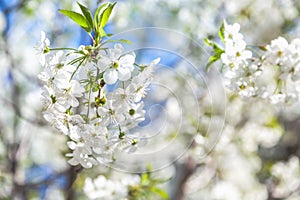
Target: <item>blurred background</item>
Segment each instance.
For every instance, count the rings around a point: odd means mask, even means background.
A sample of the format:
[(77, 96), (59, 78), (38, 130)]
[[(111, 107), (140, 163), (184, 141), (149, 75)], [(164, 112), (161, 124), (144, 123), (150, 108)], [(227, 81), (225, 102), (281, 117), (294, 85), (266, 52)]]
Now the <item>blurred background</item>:
[[(248, 44), (255, 45), (264, 45), (280, 35), (290, 40), (300, 36), (300, 1), (296, 0), (212, 0), (130, 0), (118, 1), (112, 15), (112, 19), (105, 29), (107, 33), (113, 33), (117, 37), (131, 40), (134, 45), (126, 45), (127, 50), (135, 50), (138, 63), (147, 63), (158, 56), (162, 59), (154, 78), (155, 83), (151, 88), (145, 104), (148, 114), (141, 130), (148, 135), (155, 130), (158, 134), (151, 138), (147, 145), (139, 151), (150, 151), (153, 166), (157, 169), (156, 176), (171, 179), (161, 186), (168, 192), (170, 199), (228, 199), (232, 200), (283, 199), (295, 200), (300, 199), (300, 170), (299, 166), (300, 146), (300, 113), (299, 104), (292, 107), (274, 107), (264, 102), (244, 102), (224, 89), (217, 71), (213, 70), (208, 74), (204, 71), (210, 49), (203, 45), (203, 38), (217, 39), (217, 34), (224, 18), (230, 23), (238, 22)], [(89, 199), (82, 189), (86, 177), (94, 178), (101, 173), (113, 178), (121, 175), (126, 177), (128, 173), (102, 166), (81, 172), (73, 184), (76, 173), (67, 163), (64, 154), (68, 151), (65, 136), (58, 133), (45, 122), (42, 116), (42, 104), (40, 100), (40, 86), (37, 76), (42, 69), (34, 47), (39, 40), (41, 31), (45, 31), (53, 47), (75, 47), (92, 44), (90, 40), (83, 30), (58, 12), (58, 8), (79, 10), (75, 1), (67, 0), (0, 0), (0, 103), (0, 199)], [(81, 2), (94, 11), (102, 1), (82, 0)], [(125, 167), (125, 171), (132, 171), (138, 161), (134, 161)], [(138, 167), (143, 168), (147, 163), (139, 163)]]

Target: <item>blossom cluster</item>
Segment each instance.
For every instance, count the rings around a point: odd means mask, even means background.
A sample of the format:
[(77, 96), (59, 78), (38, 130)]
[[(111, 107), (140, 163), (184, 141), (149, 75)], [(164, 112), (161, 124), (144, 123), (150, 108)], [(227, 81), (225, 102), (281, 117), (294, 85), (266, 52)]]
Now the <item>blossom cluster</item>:
[[(133, 52), (129, 53), (124, 53), (123, 45), (116, 43), (113, 48), (105, 48), (101, 46), (81, 46), (77, 49), (71, 49), (69, 53), (58, 49), (49, 49), (50, 41), (45, 37), (45, 33), (42, 33), (40, 42), (37, 49), (41, 52), (41, 63), (44, 67), (44, 71), (40, 73), (39, 78), (43, 84), (42, 99), (45, 108), (44, 117), (48, 122), (62, 133), (69, 136), (68, 146), (72, 151), (65, 156), (70, 157), (69, 163), (72, 165), (81, 165), (87, 169), (99, 163), (106, 163), (114, 161), (114, 152), (121, 151), (132, 152), (137, 148), (138, 142), (138, 138), (130, 131), (144, 120), (144, 114), (142, 98), (146, 95), (147, 88), (151, 82), (154, 66), (159, 63), (159, 59), (153, 60), (149, 66), (140, 66), (135, 63), (135, 55)], [(106, 86), (111, 84), (111, 88)]]
[(242, 34), (239, 32), (240, 28), (239, 24), (236, 23), (232, 25), (228, 25), (225, 21), (224, 23), (224, 34), (225, 52), (221, 56), (221, 60), (224, 65), (224, 76), (230, 80), (228, 85), (231, 89), (238, 92), (242, 96), (246, 96), (246, 97), (255, 95), (256, 90), (255, 85), (255, 81), (258, 69), (248, 61), (252, 56), (252, 52), (246, 49), (246, 43)]
[(292, 156), (288, 161), (284, 162), (279, 162), (273, 165), (271, 169), (271, 173), (275, 181), (273, 182), (277, 183), (273, 186), (274, 188), (273, 193), (272, 195), (276, 198), (282, 198), (291, 197), (288, 199), (295, 199), (299, 198), (299, 192), (300, 183), (299, 179), (300, 177), (299, 158), (295, 156)]
[(84, 187), (83, 189), (85, 193), (88, 197), (90, 199), (97, 199), (114, 200), (127, 199), (127, 198), (129, 191), (129, 187), (133, 187), (137, 186), (140, 182), (140, 177), (137, 175), (131, 175), (122, 179), (118, 180), (110, 180), (105, 177), (105, 176), (101, 175), (99, 176), (93, 180), (91, 178), (87, 178), (85, 181)]
[(272, 40), (270, 44), (263, 46), (256, 47), (250, 46), (245, 42), (244, 37), (240, 32), (240, 26), (237, 22), (232, 25), (227, 24), (225, 20), (220, 31), (220, 36), (224, 44), (224, 49), (218, 49), (220, 53), (216, 55), (215, 60), (220, 59), (223, 65), (222, 71), (226, 80), (226, 85), (240, 96), (246, 99), (253, 98), (260, 98), (268, 100), (272, 104), (290, 104), (298, 101), (300, 92), (299, 84), (300, 76), (300, 56), (299, 52), (300, 46), (300, 39), (294, 39), (289, 44), (286, 39), (282, 37)]

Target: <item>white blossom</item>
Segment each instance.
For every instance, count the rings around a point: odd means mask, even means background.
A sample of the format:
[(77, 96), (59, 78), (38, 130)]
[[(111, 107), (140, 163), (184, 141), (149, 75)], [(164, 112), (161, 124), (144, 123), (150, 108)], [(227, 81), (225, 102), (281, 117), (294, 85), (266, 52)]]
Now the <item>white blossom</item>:
[(41, 35), (40, 41), (38, 43), (35, 48), (36, 48), (37, 51), (40, 56), (40, 60), (39, 60), (42, 65), (43, 65), (47, 64), (45, 63), (46, 61), (45, 54), (48, 53), (48, 49), (50, 45), (50, 41), (49, 40), (46, 36), (46, 35), (44, 31), (41, 31), (40, 35)]
[[(136, 150), (139, 138), (127, 134), (141, 122), (145, 119), (142, 99), (146, 93), (146, 89), (149, 85), (151, 80), (154, 66), (159, 62), (158, 58), (149, 65), (142, 69), (136, 69), (137, 73), (131, 74), (134, 70), (135, 54), (133, 53), (123, 55), (124, 49), (122, 45), (116, 44), (113, 49), (107, 49), (108, 54), (102, 52), (93, 60), (84, 60), (79, 67), (77, 60), (81, 58), (71, 53), (67, 54), (61, 50), (54, 53), (50, 52), (44, 64), (44, 71), (40, 73), (39, 78), (44, 85), (42, 91), (42, 100), (45, 109), (44, 114), (45, 119), (60, 132), (68, 136), (69, 140), (68, 145), (71, 150), (66, 156), (71, 158), (68, 162), (72, 165), (81, 165), (86, 168), (90, 168), (95, 164), (112, 162), (114, 152), (119, 151), (132, 152)], [(118, 85), (113, 91), (106, 91), (105, 85), (114, 83), (118, 80), (123, 81), (123, 84)], [(48, 44), (46, 39), (42, 38), (41, 48), (45, 48)], [(79, 46), (79, 50), (88, 54), (88, 50), (83, 46)]]
[(273, 197), (278, 198), (285, 198), (289, 196), (292, 196), (293, 193), (297, 194), (300, 187), (300, 173), (299, 162), (299, 158), (293, 156), (286, 162), (279, 162), (272, 166), (271, 173), (277, 180), (277, 183), (274, 189), (273, 193)]
[(294, 39), (290, 44), (285, 38), (281, 37), (272, 40), (270, 44), (265, 46), (265, 52), (258, 57), (249, 50), (243, 36), (240, 32), (240, 28), (239, 24), (228, 25), (225, 20), (224, 25), (224, 42), (225, 46), (224, 51), (221, 56), (221, 60), (223, 64), (222, 73), (224, 74), (226, 86), (243, 98), (245, 99), (254, 98), (260, 98), (268, 101), (272, 104), (292, 104), (296, 102), (299, 97), (299, 92), (295, 90), (297, 84), (299, 84), (298, 80), (300, 80), (300, 56), (299, 49), (300, 51), (299, 39)]
[(99, 60), (97, 66), (104, 72), (103, 76), (104, 80), (107, 84), (113, 84), (117, 82), (117, 80), (124, 81), (126, 81), (131, 78), (131, 74), (134, 69), (135, 58), (135, 54), (130, 54), (122, 55), (122, 54), (124, 50), (123, 46), (120, 44), (115, 44), (114, 49), (110, 49), (108, 55), (106, 56), (103, 55)]
[(80, 143), (68, 142), (68, 145), (71, 150), (73, 150), (73, 152), (66, 155), (68, 157), (73, 157), (67, 162), (72, 165), (76, 165), (80, 164), (84, 167), (87, 168), (91, 168), (92, 166), (97, 164), (97, 162), (92, 156), (91, 158), (92, 152), (91, 148), (87, 146), (83, 143)]
[(140, 181), (140, 177), (137, 175), (128, 175), (123, 179), (110, 180), (105, 177), (105, 176), (101, 175), (99, 176), (93, 180), (91, 178), (87, 178), (85, 181), (84, 187), (84, 191), (88, 198), (94, 200), (94, 199), (101, 200), (123, 200), (127, 199), (129, 190), (128, 189), (129, 186), (133, 186), (138, 185)]

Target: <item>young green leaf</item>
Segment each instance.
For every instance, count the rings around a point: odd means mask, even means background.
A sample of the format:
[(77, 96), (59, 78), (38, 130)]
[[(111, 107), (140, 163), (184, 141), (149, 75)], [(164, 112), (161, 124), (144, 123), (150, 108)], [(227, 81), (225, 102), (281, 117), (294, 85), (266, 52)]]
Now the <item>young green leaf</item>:
[(206, 66), (206, 71), (208, 72), (209, 71), (212, 64), (218, 60), (219, 60), (220, 57), (219, 57), (215, 55), (212, 56), (211, 57), (210, 55), (209, 60)]
[(91, 13), (88, 8), (81, 4), (77, 1), (77, 3), (79, 6), (87, 22), (88, 22), (89, 28), (93, 29), (93, 21)]
[(151, 187), (151, 189), (150, 190), (155, 193), (159, 195), (162, 199), (167, 200), (169, 199), (169, 196), (168, 195), (164, 190), (157, 187)]
[(210, 57), (206, 66), (206, 71), (210, 71), (209, 70), (212, 64), (221, 58), (221, 56), (224, 52), (224, 50), (216, 43), (206, 38), (204, 38), (204, 43), (208, 46), (209, 46), (213, 47), (214, 55), (210, 56)]
[(116, 4), (116, 2), (112, 4), (109, 4), (107, 8), (102, 12), (100, 16), (100, 21), (99, 19), (100, 23), (99, 26), (100, 28), (104, 28), (104, 27), (107, 23), (113, 9)]
[(132, 44), (133, 43), (129, 40), (124, 39), (120, 39), (116, 41), (119, 42), (128, 44)]
[(207, 38), (204, 38), (204, 43), (208, 46), (213, 46), (214, 44), (215, 43)]
[(220, 59), (222, 54), (224, 53), (224, 50), (220, 49), (215, 49), (215, 54), (211, 56), (210, 57), (208, 62), (206, 66), (206, 71), (208, 72), (212, 64)]
[(217, 51), (222, 51), (223, 53), (223, 50), (221, 46), (220, 46), (216, 43), (211, 40), (207, 39), (209, 38), (204, 38), (204, 43), (208, 46), (210, 46), (214, 48), (212, 49), (216, 52)]
[(95, 12), (93, 21), (95, 29), (98, 30), (100, 18), (100, 16), (102, 13), (110, 4), (109, 2), (102, 4), (100, 7), (99, 6)]
[(99, 32), (101, 38), (107, 36), (107, 35), (103, 28), (101, 28), (100, 27)]
[(226, 21), (224, 20), (219, 30), (218, 34), (223, 43), (225, 43), (225, 36), (224, 31), (225, 33), (225, 27)]
[(89, 27), (89, 25), (84, 16), (76, 12), (68, 10), (63, 10), (61, 9), (58, 11), (71, 19), (76, 23), (85, 29), (88, 29)]
[[(112, 43), (121, 43), (132, 44), (132, 42), (128, 40), (124, 39), (119, 39), (115, 40), (107, 40), (101, 44)], [(107, 35), (109, 35), (108, 33)]]

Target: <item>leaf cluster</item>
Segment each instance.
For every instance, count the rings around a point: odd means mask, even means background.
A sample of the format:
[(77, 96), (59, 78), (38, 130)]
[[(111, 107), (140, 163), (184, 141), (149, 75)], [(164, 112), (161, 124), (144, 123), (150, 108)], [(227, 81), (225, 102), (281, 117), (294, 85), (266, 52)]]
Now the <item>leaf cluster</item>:
[[(204, 38), (204, 43), (208, 46), (209, 46), (213, 48), (213, 55), (209, 57), (208, 63), (207, 63), (206, 67), (206, 71), (210, 71), (209, 70), (211, 66), (211, 65), (220, 59), (222, 54), (225, 52), (223, 48), (218, 44), (211, 40), (207, 38)], [(224, 34), (225, 24), (226, 22), (224, 21), (221, 26), (218, 33), (219, 37), (223, 43), (225, 43)]]
[(105, 25), (107, 24), (110, 16), (116, 3), (116, 2), (112, 3), (108, 2), (107, 3), (103, 3), (100, 7), (98, 7), (93, 16), (90, 10), (79, 2), (77, 2), (78, 6), (80, 7), (81, 13), (76, 12), (71, 10), (68, 10), (60, 9), (59, 12), (68, 17), (85, 30), (90, 36), (94, 33), (93, 41), (95, 46), (99, 45), (103, 37), (108, 36), (110, 36), (104, 30)]

